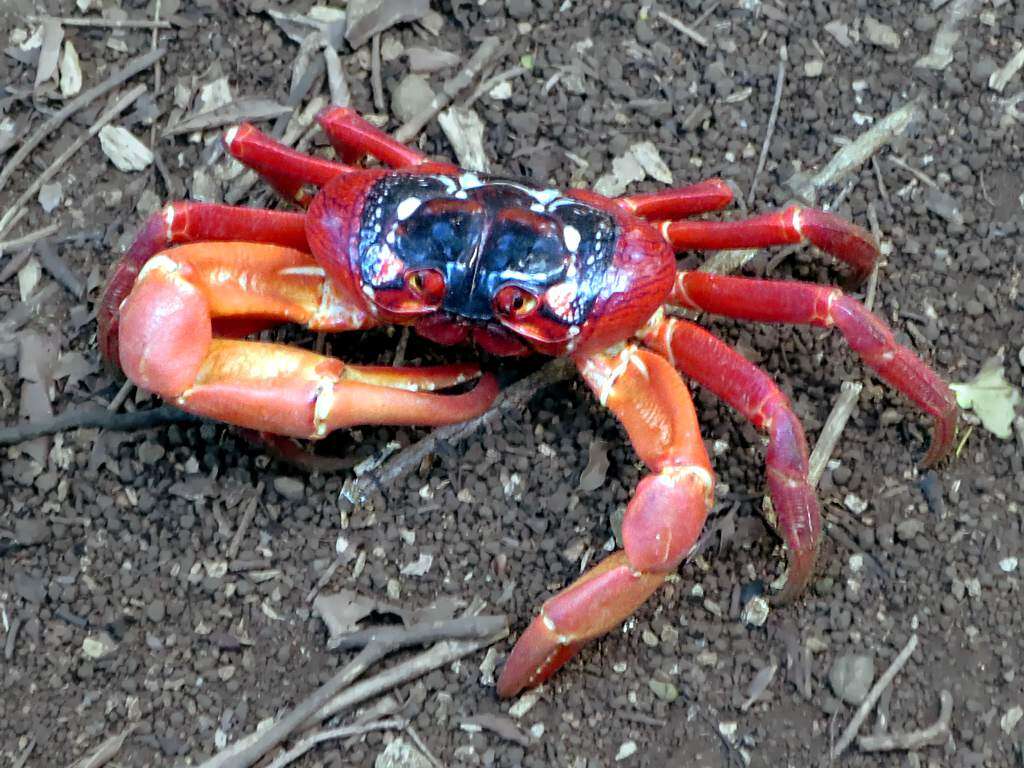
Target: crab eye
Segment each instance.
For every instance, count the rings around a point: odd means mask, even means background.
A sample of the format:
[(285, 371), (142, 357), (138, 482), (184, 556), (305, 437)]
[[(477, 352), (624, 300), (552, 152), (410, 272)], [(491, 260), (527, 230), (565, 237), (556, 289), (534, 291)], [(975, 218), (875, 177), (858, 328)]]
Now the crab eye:
[(445, 290), (445, 281), (443, 275), (435, 269), (419, 269), (407, 272), (405, 278), (408, 289), (425, 303), (431, 305), (439, 305), (444, 298)]
[(537, 299), (533, 294), (518, 286), (510, 285), (502, 288), (496, 295), (494, 300), (496, 309), (500, 314), (514, 320), (523, 318), (530, 315), (536, 310), (538, 303)]

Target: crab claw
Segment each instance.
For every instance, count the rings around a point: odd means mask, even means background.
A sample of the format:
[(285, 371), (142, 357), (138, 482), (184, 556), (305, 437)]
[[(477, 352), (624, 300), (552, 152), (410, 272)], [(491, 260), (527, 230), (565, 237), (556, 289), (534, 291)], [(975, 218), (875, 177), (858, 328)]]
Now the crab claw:
[(630, 564), (624, 551), (619, 551), (604, 560), (571, 585), (545, 602), (538, 615), (523, 633), (516, 644), (497, 683), (497, 694), (503, 698), (512, 697), (525, 688), (536, 686), (548, 678), (563, 665), (589, 640), (607, 633), (634, 612), (664, 581), (666, 574), (637, 572)]

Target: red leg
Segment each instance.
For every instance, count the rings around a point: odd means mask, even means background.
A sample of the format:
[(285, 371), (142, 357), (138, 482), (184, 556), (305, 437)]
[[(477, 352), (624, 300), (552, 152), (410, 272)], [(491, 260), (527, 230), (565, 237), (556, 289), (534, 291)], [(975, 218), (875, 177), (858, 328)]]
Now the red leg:
[(809, 243), (851, 266), (855, 283), (869, 276), (879, 255), (878, 243), (868, 231), (835, 215), (819, 210), (792, 206), (783, 210), (745, 220), (726, 222), (700, 221), (665, 221), (660, 224), (663, 237), (678, 250), (716, 250), (765, 247), (776, 245)]
[(815, 493), (808, 480), (808, 454), (803, 429), (786, 396), (765, 373), (726, 344), (698, 325), (676, 318), (668, 318), (655, 326), (642, 338), (645, 344), (666, 357), (678, 370), (706, 387), (768, 435), (766, 461), (768, 486), (777, 516), (777, 528), (786, 544), (789, 555), (788, 579), (779, 600), (787, 601), (800, 595), (812, 575), (820, 537), (820, 509)]
[(328, 306), (330, 285), (309, 254), (267, 244), (202, 242), (163, 251), (146, 264), (121, 310), (120, 363), (127, 375), (140, 386), (176, 403), (185, 410), (255, 430), (293, 437), (318, 438), (337, 428), (369, 423), (432, 425), (450, 424), (470, 419), (486, 410), (498, 392), (494, 379), (486, 375), (472, 391), (461, 395), (437, 395), (424, 391), (452, 386), (479, 375), (476, 366), (456, 365), (425, 369), (346, 366), (342, 361), (288, 346), (214, 337), (218, 319), (244, 317), (305, 323), (308, 327), (337, 329), (363, 327), (369, 322), (356, 305)]
[(733, 191), (723, 180), (715, 178), (706, 180), (693, 185), (680, 188), (620, 197), (616, 200), (632, 213), (643, 218), (662, 219), (676, 219), (723, 209), (733, 202)]
[(838, 328), (854, 351), (886, 382), (907, 396), (934, 420), (933, 441), (923, 463), (928, 466), (943, 458), (951, 449), (955, 435), (958, 413), (955, 397), (945, 382), (910, 350), (897, 344), (890, 328), (857, 301), (835, 288), (808, 284), (726, 277), (697, 272), (679, 272), (670, 301), (680, 306), (732, 317), (764, 322), (776, 322)]
[(394, 139), (386, 133), (370, 124), (351, 108), (329, 107), (320, 113), (317, 118), (335, 150), (345, 163), (356, 164), (367, 154), (394, 168), (409, 168), (419, 166), (429, 162), (427, 156), (417, 150), (407, 147)]
[(251, 124), (243, 123), (228, 130), (224, 136), (225, 147), (232, 156), (258, 173), (283, 197), (305, 207), (314, 196), (306, 186), (321, 187), (337, 175), (354, 170), (349, 166), (302, 153), (292, 149), (268, 136)]
[(589, 640), (603, 635), (627, 618), (657, 589), (693, 547), (701, 531), (712, 497), (712, 476), (690, 396), (681, 378), (662, 357), (630, 346), (616, 356), (598, 355), (579, 361), (582, 375), (603, 403), (622, 421), (640, 457), (653, 471), (641, 481), (625, 513), (622, 530), (624, 550), (616, 552), (543, 604), (540, 612), (518, 640), (497, 684), (498, 695), (506, 698), (546, 680)]
[(131, 290), (143, 265), (154, 255), (171, 245), (201, 241), (217, 241), (234, 240), (262, 242), (308, 252), (305, 231), (305, 217), (301, 214), (196, 202), (177, 202), (150, 216), (131, 246), (113, 268), (98, 309), (99, 343), (104, 358), (113, 362), (118, 361), (118, 315), (120, 306)]

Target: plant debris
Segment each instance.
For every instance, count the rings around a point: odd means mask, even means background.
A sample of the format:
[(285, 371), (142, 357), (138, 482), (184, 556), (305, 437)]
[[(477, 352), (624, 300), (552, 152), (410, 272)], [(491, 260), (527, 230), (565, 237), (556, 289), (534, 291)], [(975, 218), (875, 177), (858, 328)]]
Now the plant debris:
[(1003, 440), (1012, 438), (1011, 426), (1016, 413), (1016, 408), (1021, 400), (1021, 393), (1005, 379), (1002, 352), (986, 360), (980, 371), (970, 382), (950, 384), (956, 395), (958, 404), (963, 408), (972, 410), (979, 418), (983, 427)]

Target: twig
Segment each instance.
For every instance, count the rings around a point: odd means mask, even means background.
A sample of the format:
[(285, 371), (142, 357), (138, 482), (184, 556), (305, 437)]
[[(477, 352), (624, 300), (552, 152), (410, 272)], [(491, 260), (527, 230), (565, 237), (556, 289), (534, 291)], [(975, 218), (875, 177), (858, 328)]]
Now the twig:
[(84, 757), (72, 764), (71, 768), (99, 768), (107, 764), (121, 749), (125, 741), (138, 726), (133, 723), (120, 733), (105, 740), (91, 755)]
[(238, 525), (225, 554), (229, 560), (233, 560), (237, 555), (241, 545), (242, 538), (253, 520), (258, 506), (259, 498), (259, 493), (249, 498)]
[(392, 362), (392, 367), (400, 367), (404, 364), (406, 351), (410, 333), (410, 326), (403, 326), (401, 331)]
[[(335, 713), (337, 709), (324, 715), (319, 714), (328, 710), (338, 696), (344, 691), (348, 693), (354, 688), (348, 688), (375, 663), (390, 654), (407, 646), (407, 638), (415, 645), (420, 636), (409, 635), (405, 637), (389, 636), (389, 642), (378, 642), (373, 638), (352, 661), (303, 701), (269, 727), (255, 733), (228, 747), (201, 765), (201, 768), (247, 768), (255, 763), (309, 720), (315, 725)], [(486, 640), (465, 641), (461, 643), (441, 642), (426, 653), (457, 646), (473, 646), (473, 650), (483, 642), (494, 642), (508, 634), (507, 622), (502, 632)], [(395, 670), (408, 670), (411, 663), (425, 654), (422, 654), (377, 676), (375, 680), (391, 673), (393, 678)], [(429, 668), (433, 669), (448, 661), (447, 656), (443, 662)], [(382, 689), (387, 690), (399, 683), (395, 682)], [(398, 678), (400, 683), (408, 678)], [(424, 669), (420, 674), (430, 670)]]
[(844, 177), (851, 171), (864, 163), (883, 146), (905, 132), (912, 123), (924, 114), (920, 98), (916, 98), (875, 123), (871, 128), (838, 151), (824, 168), (809, 178), (800, 176), (791, 180), (789, 184), (795, 195), (804, 199), (811, 204), (815, 203), (820, 189)]
[(358, 725), (351, 725), (328, 729), (303, 737), (291, 748), (268, 764), (267, 768), (283, 768), (303, 755), (318, 744), (326, 741), (359, 735), (378, 730), (403, 730), (407, 725), (407, 721), (400, 719), (378, 720)]
[(894, 155), (888, 157), (890, 162), (916, 178), (927, 186), (933, 189), (939, 189), (939, 185), (930, 177), (922, 171), (910, 165), (900, 158)]
[(85, 292), (85, 284), (58, 253), (52, 241), (44, 240), (39, 242), (34, 250), (40, 264), (52, 277), (77, 299), (83, 299)]
[(776, 126), (784, 85), (786, 70), (786, 63), (788, 58), (786, 46), (782, 45), (779, 50), (779, 60), (773, 102), (768, 122), (766, 133), (757, 167), (753, 178), (748, 196), (748, 206), (753, 205), (758, 180), (766, 164), (771, 142)]
[(973, 14), (980, 0), (953, 0), (933, 40), (928, 53), (917, 60), (915, 66), (938, 70), (945, 69), (953, 59), (952, 47), (956, 44), (960, 36), (959, 25), (963, 19)]
[[(867, 282), (864, 304), (869, 311), (873, 311), (877, 292), (878, 277), (880, 268), (880, 262), (876, 260)], [(872, 233), (877, 243), (881, 246), (882, 238), (882, 233), (877, 214), (873, 204), (869, 204), (867, 214)]]
[(434, 97), (425, 109), (402, 125), (394, 134), (395, 140), (406, 144), (412, 139), (442, 110), (481, 73), (497, 53), (501, 45), (497, 37), (486, 37), (462, 70), (444, 84), (441, 92)]
[(37, 307), (45, 303), (59, 291), (59, 287), (54, 284), (49, 284), (37, 292), (27, 300), (19, 304), (0, 321), (0, 339), (8, 337), (12, 334), (31, 318)]
[(495, 643), (507, 636), (508, 630), (480, 640), (444, 641), (436, 644), (429, 649), (405, 661), (345, 690), (316, 712), (312, 719), (315, 722), (321, 722), (349, 708), (402, 684), (418, 678), (434, 670), (447, 665), (456, 660)]
[(858, 730), (874, 707), (882, 693), (892, 682), (895, 677), (907, 662), (918, 645), (918, 636), (914, 633), (910, 639), (891, 664), (870, 690), (867, 697), (860, 706), (831, 752), (831, 759), (838, 759), (855, 738)]
[(809, 459), (809, 467), (808, 478), (812, 487), (817, 487), (818, 483), (826, 465), (840, 438), (842, 432), (858, 400), (863, 387), (863, 383), (851, 381), (844, 381), (841, 385), (841, 392), (823, 427)]
[(373, 35), (371, 46), (371, 84), (375, 109), (379, 112), (384, 112), (386, 107), (383, 90), (381, 71), (381, 32)]
[(134, 388), (134, 384), (130, 379), (126, 379), (119, 390), (107, 405), (107, 410), (112, 413), (116, 413), (124, 403)]
[(166, 49), (160, 48), (131, 60), (126, 66), (116, 71), (100, 84), (80, 94), (36, 129), (33, 135), (25, 141), (0, 172), (0, 191), (4, 188), (15, 171), (45, 138), (79, 110), (111, 91), (132, 77), (148, 68), (164, 55)]
[(699, 45), (706, 48), (709, 44), (708, 40), (705, 36), (694, 29), (688, 26), (681, 21), (659, 9), (658, 17), (678, 31), (688, 37)]
[(468, 108), (484, 95), (488, 93), (499, 84), (528, 73), (526, 68), (520, 66), (516, 66), (498, 73), (480, 83), (476, 89), (466, 98), (462, 102), (462, 106)]
[[(161, 0), (155, 0), (154, 7), (153, 21), (154, 23), (151, 34), (151, 51), (155, 51), (158, 47), (162, 5)], [(158, 61), (154, 66), (154, 92), (155, 96), (159, 96), (161, 88), (162, 74), (161, 63)], [(150, 127), (150, 150), (155, 154), (157, 123), (155, 118)], [(164, 169), (157, 165), (158, 172), (163, 174)]]
[(15, 616), (10, 623), (4, 645), (3, 656), (6, 662), (10, 662), (13, 658), (17, 636), (21, 626), (22, 620), (20, 616)]
[(0, 446), (13, 445), (39, 437), (80, 428), (97, 428), (114, 431), (131, 431), (147, 429), (168, 424), (194, 422), (199, 421), (198, 417), (184, 412), (170, 406), (162, 406), (155, 408), (127, 413), (113, 413), (104, 408), (80, 408), (71, 410), (54, 417), (18, 424), (0, 427)]
[(325, 46), (323, 51), (332, 105), (344, 107), (349, 105), (351, 100), (349, 86), (336, 49), (328, 42)]
[(126, 92), (101, 114), (85, 133), (81, 134), (56, 158), (47, 167), (15, 201), (0, 219), (0, 232), (6, 232), (14, 216), (14, 212), (19, 210), (35, 196), (40, 188), (51, 178), (67, 168), (69, 160), (93, 137), (105, 126), (142, 96), (147, 90), (145, 85), (140, 84)]
[(445, 768), (443, 764), (439, 761), (419, 735), (413, 726), (410, 724), (406, 726), (405, 731), (434, 768)]
[(20, 249), (33, 244), (48, 237), (56, 232), (61, 226), (57, 223), (46, 226), (34, 231), (10, 240), (0, 242), (0, 255)]
[(894, 733), (860, 736), (857, 740), (859, 749), (866, 752), (905, 750), (910, 751), (926, 746), (939, 745), (943, 744), (949, 736), (949, 729), (953, 706), (952, 695), (946, 690), (941, 690), (940, 695), (940, 711), (938, 719), (931, 725), (925, 728), (903, 733)]
[(30, 739), (26, 747), (12, 764), (11, 768), (23, 768), (34, 751), (37, 743), (34, 739)]
[(424, 458), (435, 451), (438, 443), (455, 443), (473, 434), (485, 425), (491, 423), (508, 409), (522, 409), (541, 387), (562, 381), (573, 375), (576, 369), (571, 360), (564, 358), (558, 358), (548, 363), (540, 369), (518, 381), (501, 392), (489, 410), (474, 420), (433, 430), (430, 434), (394, 455), (376, 471), (366, 473), (344, 488), (342, 493), (352, 504), (364, 501), (371, 485), (387, 486), (408, 474), (421, 464)]
[(329, 639), (327, 647), (332, 650), (351, 650), (364, 647), (373, 642), (388, 644), (399, 644), (403, 646), (420, 645), (436, 642), (443, 639), (454, 640), (485, 637), (499, 632), (507, 623), (507, 617), (500, 615), (484, 615), (480, 616), (464, 616), (452, 619), (418, 623), (407, 627), (375, 627), (370, 629), (355, 631)]
[(140, 20), (128, 19), (121, 20), (100, 18), (95, 18), (36, 16), (29, 16), (28, 20), (36, 22), (55, 21), (63, 26), (80, 27), (98, 27), (118, 29), (172, 29), (171, 23), (166, 21), (139, 19)]

